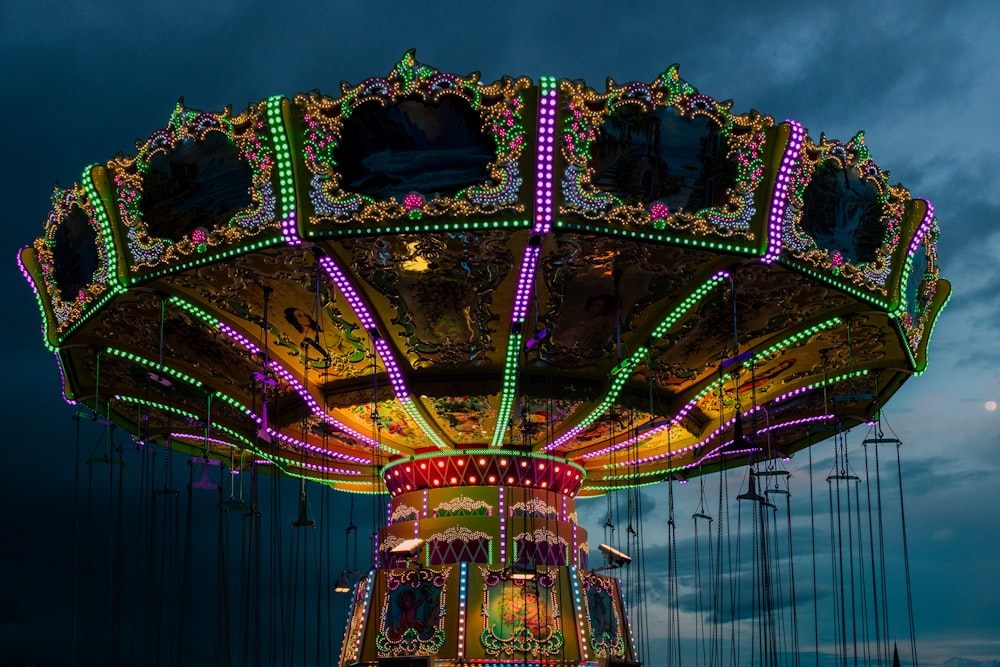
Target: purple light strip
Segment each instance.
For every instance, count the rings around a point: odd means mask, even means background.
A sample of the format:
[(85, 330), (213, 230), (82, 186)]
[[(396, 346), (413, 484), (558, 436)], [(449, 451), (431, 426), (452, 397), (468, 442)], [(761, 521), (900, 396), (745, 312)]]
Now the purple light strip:
[(289, 212), (287, 216), (281, 221), (281, 233), (287, 245), (292, 246), (298, 246), (302, 245), (302, 240), (297, 231), (297, 215), (294, 210)]
[(557, 104), (557, 92), (553, 78), (543, 76), (539, 83), (542, 93), (539, 105), (539, 117), (537, 134), (535, 212), (535, 220), (532, 230), (532, 234), (545, 234), (550, 231), (552, 223), (553, 199), (553, 166)]
[[(286, 369), (277, 360), (271, 360), (268, 367), (289, 384), (309, 406), (313, 414), (319, 417), (325, 422), (362, 441), (374, 448), (378, 448), (378, 443), (373, 439), (355, 430), (329, 415), (301, 383)], [(331, 452), (331, 455), (347, 460), (356, 459), (352, 462), (366, 463), (370, 460), (357, 457), (349, 457)], [(301, 443), (305, 447), (318, 452), (327, 452), (327, 450), (317, 446)], [(276, 436), (283, 439), (287, 437), (282, 434)], [(273, 431), (269, 427), (268, 432)], [(298, 443), (297, 439), (292, 441)]]
[(907, 257), (911, 256), (916, 252), (924, 237), (934, 220), (934, 208), (932, 203), (928, 200), (924, 199), (927, 209), (920, 225), (916, 233), (911, 241), (907, 251)]
[(26, 246), (18, 250), (16, 257), (17, 264), (24, 278), (28, 283), (35, 295), (39, 297), (39, 290), (30, 273), (26, 268), (21, 258), (21, 252), (28, 249), (31, 246)]
[(218, 320), (217, 325), (219, 330), (226, 335), (242, 346), (252, 354), (257, 355), (261, 355), (262, 351), (260, 347), (255, 344), (242, 334), (224, 322)]
[[(364, 465), (370, 464), (371, 460), (367, 458), (357, 457), (346, 455), (320, 447), (292, 437), (268, 427), (267, 426), (266, 432), (273, 437), (281, 441), (290, 446), (308, 450), (326, 457)], [(361, 475), (362, 471), (351, 471), (343, 474), (357, 475)], [(260, 419), (255, 416), (256, 421), (260, 424)], [(304, 463), (300, 464), (296, 462), (296, 465), (307, 465)]]
[(236, 449), (238, 445), (235, 445), (230, 442), (214, 438), (206, 438), (205, 435), (180, 432), (171, 432), (168, 437), (172, 439), (176, 439), (195, 440), (203, 442), (208, 442), (217, 445)]
[(760, 260), (764, 263), (769, 264), (776, 260), (780, 254), (782, 246), (783, 225), (787, 203), (787, 197), (795, 163), (798, 159), (805, 134), (802, 124), (790, 119), (785, 121), (791, 126), (791, 133), (783, 155), (776, 179), (768, 220), (768, 248)]
[(359, 319), (363, 327), (369, 332), (376, 331), (377, 327), (373, 317), (347, 277), (333, 259), (324, 255), (317, 260), (347, 300), (354, 313)]
[(417, 406), (412, 399), (400, 366), (394, 356), (387, 340), (380, 335), (375, 320), (347, 277), (333, 259), (324, 255), (317, 260), (347, 300), (350, 307), (374, 342), (374, 347), (387, 373), (396, 398), (405, 410), (414, 420), (425, 436), (440, 448), (446, 448), (446, 445), (427, 423)]
[(409, 402), (410, 395), (401, 371), (387, 342), (384, 338), (379, 338), (375, 341), (374, 346), (379, 355), (387, 372), (388, 376), (396, 397), (402, 403)]
[[(526, 318), (535, 277), (535, 273), (540, 253), (540, 246), (529, 246), (526, 250), (522, 261), (512, 313), (512, 321), (516, 324), (522, 323)], [(515, 354), (519, 354), (520, 350), (510, 351)]]
[[(364, 442), (371, 447), (377, 448), (378, 444), (375, 440), (355, 430), (330, 416), (319, 404), (302, 384), (285, 368), (276, 360), (271, 360), (267, 367), (288, 383), (309, 406), (312, 413), (327, 423), (352, 436)], [(283, 434), (267, 426), (266, 431), (273, 436), (291, 444), (295, 444), (327, 456), (357, 463), (371, 463), (368, 459), (343, 454), (299, 441)], [(223, 322), (218, 321), (217, 326), (219, 330), (241, 345), (251, 353), (261, 355), (261, 349), (254, 343), (234, 329)], [(262, 418), (258, 415), (248, 411), (251, 416), (258, 424), (262, 424)]]

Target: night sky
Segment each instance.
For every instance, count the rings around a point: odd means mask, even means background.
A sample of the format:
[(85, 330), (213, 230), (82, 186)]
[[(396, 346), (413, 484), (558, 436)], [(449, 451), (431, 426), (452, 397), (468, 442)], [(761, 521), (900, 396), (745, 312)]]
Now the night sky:
[[(916, 197), (932, 200), (940, 226), (939, 265), (955, 291), (933, 334), (927, 372), (906, 384), (885, 410), (885, 426), (903, 442), (901, 452), (916, 635), (920, 665), (939, 665), (954, 657), (985, 661), (1000, 659), (1000, 412), (999, 289), (990, 281), (1000, 278), (1000, 178), (994, 129), (1000, 97), (1000, 14), (990, 2), (903, 3), (699, 2), (674, 11), (665, 3), (512, 2), (492, 3), (313, 2), (285, 4), (244, 0), (115, 3), (38, 1), (0, 4), (3, 175), (6, 324), (3, 328), (7, 372), (3, 392), (7, 424), (0, 490), (6, 530), (0, 544), (0, 664), (71, 664), (73, 569), (94, 568), (87, 585), (94, 590), (115, 581), (106, 562), (73, 549), (108, 538), (107, 525), (73, 519), (85, 512), (89, 469), (76, 463), (104, 451), (102, 428), (82, 422), (78, 441), (72, 408), (61, 399), (59, 370), (43, 344), (35, 299), (16, 267), (15, 253), (42, 233), (53, 185), (76, 182), (86, 166), (134, 149), (134, 142), (165, 124), (180, 96), (190, 108), (218, 111), (231, 104), (236, 112), (268, 96), (317, 89), (335, 96), (342, 80), (352, 83), (388, 72), (408, 48), (416, 48), (419, 61), (459, 75), (479, 70), (487, 83), (505, 75), (581, 79), (601, 90), (605, 79), (650, 81), (675, 62), (682, 78), (713, 98), (734, 100), (733, 112), (753, 110), (802, 122), (817, 141), (821, 133), (846, 142), (862, 129), (873, 158)], [(650, 549), (664, 542), (666, 490), (644, 491)], [(346, 524), (346, 498), (334, 493), (325, 508), (319, 489), (311, 490), (311, 516), (334, 522), (336, 540)], [(581, 523), (591, 531), (591, 545), (600, 541), (604, 501), (581, 502)], [(102, 612), (77, 628), (77, 647), (106, 643)], [(697, 482), (674, 490), (684, 524), (698, 502)], [(825, 442), (812, 451), (818, 479), (830, 465), (830, 446)], [(142, 510), (135, 479), (126, 481), (127, 518)], [(805, 451), (789, 462), (793, 483), (807, 484)], [(297, 484), (280, 487), (282, 511), (294, 514)], [(107, 465), (90, 477), (107, 499)], [(359, 500), (356, 523), (370, 520), (370, 499)], [(343, 569), (342, 542), (334, 544), (332, 569)], [(123, 586), (142, 572), (142, 562), (125, 570)], [(906, 610), (900, 601), (892, 625), (905, 627)], [(664, 614), (653, 585), (650, 615)], [(191, 621), (212, 633), (215, 616)], [(187, 466), (176, 461), (179, 486), (186, 484)], [(127, 542), (125, 560), (135, 563), (136, 545)], [(859, 431), (846, 436), (855, 447), (867, 434)], [(798, 521), (809, 514), (808, 503), (795, 508)], [(883, 463), (895, 477), (895, 452)], [(800, 485), (793, 493), (808, 502), (808, 490)], [(646, 563), (651, 569), (664, 562), (658, 554)], [(826, 502), (825, 482), (816, 499)], [(909, 636), (899, 630), (900, 649)]]

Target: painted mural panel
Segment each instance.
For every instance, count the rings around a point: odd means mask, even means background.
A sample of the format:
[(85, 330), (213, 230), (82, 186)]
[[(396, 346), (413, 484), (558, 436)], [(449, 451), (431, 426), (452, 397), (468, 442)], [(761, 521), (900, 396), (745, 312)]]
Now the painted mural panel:
[(614, 578), (591, 574), (583, 577), (583, 587), (586, 595), (590, 628), (589, 641), (596, 657), (601, 658), (624, 657), (626, 652), (625, 633), (623, 629), (621, 607)]
[(561, 623), (555, 577), (548, 573), (539, 573), (534, 580), (514, 580), (507, 577), (505, 572), (481, 568), (484, 577), (482, 645), (487, 655), (498, 657), (528, 654), (533, 657), (541, 657), (559, 654), (565, 643)]
[(424, 569), (411, 570), (387, 575), (386, 582), (387, 592), (384, 596), (379, 631), (376, 637), (376, 648), (380, 657), (388, 657), (406, 655), (433, 655), (443, 646), (445, 639), (445, 592), (447, 579), (450, 568), (444, 568), (439, 571)]

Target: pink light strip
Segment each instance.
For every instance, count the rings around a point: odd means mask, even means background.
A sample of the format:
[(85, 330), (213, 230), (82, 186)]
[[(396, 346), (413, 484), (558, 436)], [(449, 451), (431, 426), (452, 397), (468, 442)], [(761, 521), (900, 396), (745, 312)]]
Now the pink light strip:
[(302, 241), (297, 232), (297, 214), (294, 210), (289, 212), (287, 216), (281, 221), (281, 233), (287, 245), (292, 246), (302, 246)]
[[(309, 406), (313, 414), (319, 417), (325, 422), (362, 441), (374, 448), (378, 448), (378, 443), (373, 439), (355, 430), (329, 415), (325, 410), (296, 378), (276, 360), (271, 360), (268, 367), (290, 385)], [(350, 457), (329, 451), (329, 455), (348, 460), (357, 459), (352, 462), (367, 463), (370, 460), (357, 457)], [(301, 443), (306, 447), (318, 452), (327, 452), (328, 450), (315, 446)], [(281, 438), (287, 437), (280, 434), (277, 436)]]
[(552, 226), (553, 166), (557, 104), (557, 92), (554, 79), (550, 77), (542, 77), (539, 83), (542, 93), (539, 105), (539, 118), (537, 132), (535, 212), (535, 221), (532, 230), (532, 234), (547, 234)]
[(418, 407), (412, 399), (402, 371), (386, 339), (381, 336), (373, 316), (347, 277), (334, 260), (328, 256), (322, 256), (317, 260), (347, 300), (349, 305), (373, 340), (375, 349), (387, 373), (396, 398), (410, 417), (414, 419), (422, 433), (434, 444), (440, 448), (446, 448), (446, 444), (425, 420)]
[(327, 256), (322, 256), (317, 260), (347, 300), (354, 313), (359, 319), (363, 327), (370, 333), (378, 329), (373, 317), (347, 277), (333, 259)]
[(375, 348), (379, 355), (383, 363), (394, 391), (396, 398), (402, 403), (408, 402), (410, 395), (401, 371), (387, 342), (384, 338), (378, 338), (374, 344)]
[[(512, 321), (516, 324), (523, 323), (526, 318), (535, 278), (535, 273), (540, 253), (540, 246), (534, 245), (526, 248), (522, 262), (519, 276), (517, 289), (512, 312)], [(511, 352), (515, 354), (521, 353), (519, 349)]]
[[(362, 441), (371, 447), (378, 448), (378, 443), (373, 439), (355, 430), (330, 416), (319, 404), (302, 384), (285, 368), (276, 360), (270, 360), (268, 368), (288, 383), (309, 406), (313, 414), (332, 426)], [(304, 447), (318, 453), (334, 458), (357, 463), (370, 463), (369, 459), (347, 455), (332, 451), (291, 438), (267, 426), (266, 431), (274, 437), (289, 443)], [(252, 353), (259, 355), (263, 352), (257, 345), (228, 325), (220, 321), (216, 321), (217, 328)], [(249, 412), (258, 424), (262, 424), (262, 419), (259, 415)]]
[(934, 218), (934, 205), (928, 200), (922, 200), (925, 202), (927, 209), (922, 221), (909, 246), (907, 252), (907, 256), (912, 256), (916, 252), (924, 237), (930, 228)]
[(792, 176), (795, 163), (799, 157), (805, 134), (802, 124), (790, 119), (785, 121), (791, 126), (791, 133), (783, 155), (776, 179), (772, 197), (768, 221), (768, 248), (760, 260), (764, 263), (769, 264), (775, 261), (780, 254), (782, 246), (782, 238), (788, 191)]
[(262, 355), (262, 349), (245, 336), (224, 322), (218, 320), (217, 325), (219, 330), (233, 340), (238, 343), (251, 353), (255, 355)]

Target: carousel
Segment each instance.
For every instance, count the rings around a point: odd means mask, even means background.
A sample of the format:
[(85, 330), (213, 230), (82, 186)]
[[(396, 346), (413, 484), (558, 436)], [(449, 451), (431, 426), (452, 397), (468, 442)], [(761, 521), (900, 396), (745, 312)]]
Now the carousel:
[[(951, 291), (936, 265), (938, 226), (931, 203), (890, 182), (859, 134), (845, 142), (809, 134), (801, 123), (734, 109), (696, 90), (672, 66), (649, 83), (615, 83), (598, 90), (578, 80), (506, 78), (491, 83), (422, 65), (410, 51), (388, 74), (341, 86), (339, 93), (271, 97), (240, 111), (202, 112), (178, 103), (165, 126), (137, 143), (135, 151), (87, 168), (78, 183), (55, 191), (43, 235), (18, 256), (42, 312), (44, 341), (62, 372), (64, 397), (91, 418), (129, 433), (134, 446), (187, 454), (201, 473), (268, 473), (301, 479), (303, 509), (307, 482), (376, 502), (370, 568), (352, 563), (327, 588), (348, 591), (350, 602), (339, 664), (609, 665), (650, 661), (641, 647), (642, 622), (632, 628), (627, 573), (641, 585), (640, 486), (678, 483), (731, 469), (750, 470), (741, 498), (766, 508), (788, 458), (854, 427), (878, 423), (883, 407), (904, 382), (924, 371), (932, 328)], [(590, 496), (628, 497), (620, 528), (594, 540), (578, 522), (577, 499)]]

